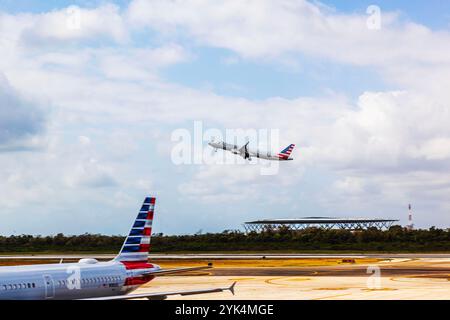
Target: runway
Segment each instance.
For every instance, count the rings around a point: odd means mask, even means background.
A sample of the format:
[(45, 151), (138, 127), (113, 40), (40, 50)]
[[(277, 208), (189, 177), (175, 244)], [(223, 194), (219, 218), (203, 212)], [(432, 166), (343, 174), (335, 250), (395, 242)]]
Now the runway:
[(180, 290), (196, 288), (198, 289), (219, 286), (228, 286), (233, 282), (237, 280), (235, 297), (228, 292), (187, 297), (173, 297), (169, 299), (180, 300), (186, 299), (195, 300), (214, 300), (218, 299), (229, 300), (412, 300), (416, 299), (423, 300), (450, 300), (450, 285), (448, 279), (418, 278), (405, 278), (401, 277), (381, 278), (378, 285), (368, 285), (369, 277), (302, 277), (298, 276), (282, 277), (257, 276), (253, 277), (210, 277), (204, 276), (194, 277), (160, 277), (150, 284), (138, 289), (137, 293), (167, 290)]
[[(236, 260), (241, 259), (245, 260), (252, 259), (290, 259), (343, 258), (361, 258), (396, 259), (421, 259), (432, 258), (436, 259), (443, 258), (450, 258), (450, 253), (384, 253), (362, 254), (355, 253), (323, 254), (266, 254), (257, 253), (253, 254), (149, 254), (149, 260), (157, 259), (183, 260), (202, 259), (231, 259)], [(0, 260), (17, 259), (44, 260), (74, 259), (89, 258), (96, 258), (100, 260), (105, 260), (112, 259), (116, 256), (113, 254), (25, 254), (21, 255), (13, 254), (11, 255), (5, 254), (0, 256)]]
[[(170, 299), (248, 299), (252, 300), (269, 299), (300, 299), (304, 300), (327, 299), (450, 299), (450, 254), (368, 254), (296, 255), (250, 254), (241, 255), (231, 254), (158, 255), (153, 254), (148, 261), (158, 264), (164, 268), (199, 266), (211, 262), (215, 267), (211, 269), (179, 275), (158, 277), (146, 285), (138, 289), (137, 293), (187, 290), (228, 286), (237, 280), (235, 297), (229, 293), (209, 294), (199, 296), (177, 297), (170, 297)], [(64, 262), (71, 262), (83, 257), (93, 257), (103, 260), (111, 259), (113, 255), (71, 255), (35, 255), (30, 257), (26, 255), (0, 256), (0, 265), (9, 265), (59, 262), (59, 258), (64, 258)]]
[[(204, 272), (200, 272), (196, 275), (164, 277), (156, 279), (139, 290), (139, 292), (157, 291), (163, 288), (177, 290), (191, 287), (202, 288), (214, 286), (226, 286), (237, 280), (235, 297), (228, 293), (212, 294), (188, 298), (197, 300), (208, 299), (246, 299), (250, 300), (271, 299), (281, 300), (286, 299), (317, 300), (349, 300), (353, 299), (374, 300), (381, 299), (386, 300), (425, 299), (450, 299), (450, 258), (446, 257), (432, 258), (393, 258), (368, 263), (337, 264), (325, 266), (283, 267), (228, 267), (220, 267)], [(177, 296), (170, 299), (183, 299)]]

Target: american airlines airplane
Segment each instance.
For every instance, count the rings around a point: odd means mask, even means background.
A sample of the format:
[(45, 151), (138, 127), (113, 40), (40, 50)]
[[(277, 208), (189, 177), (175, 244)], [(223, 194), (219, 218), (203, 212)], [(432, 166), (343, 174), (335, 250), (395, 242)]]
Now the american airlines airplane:
[(134, 294), (127, 294), (158, 276), (208, 268), (212, 266), (170, 269), (161, 269), (158, 265), (149, 263), (148, 258), (155, 201), (155, 197), (146, 197), (134, 223), (119, 253), (112, 261), (100, 262), (95, 259), (82, 259), (77, 263), (68, 263), (5, 267), (0, 267), (0, 300), (42, 300), (51, 299), (120, 300), (142, 298), (162, 300), (171, 295), (190, 295), (228, 291), (234, 294), (235, 282), (229, 288), (213, 288), (197, 290)]
[(256, 151), (248, 148), (249, 141), (244, 145), (240, 147), (236, 145), (227, 143), (223, 141), (219, 141), (212, 140), (208, 144), (215, 149), (216, 152), (219, 149), (223, 149), (223, 150), (232, 152), (233, 154), (237, 154), (250, 161), (254, 157), (269, 160), (281, 161), (294, 160), (290, 156), (296, 144), (291, 144), (287, 147), (277, 154), (273, 154), (269, 151), (265, 151), (263, 152), (258, 149)]

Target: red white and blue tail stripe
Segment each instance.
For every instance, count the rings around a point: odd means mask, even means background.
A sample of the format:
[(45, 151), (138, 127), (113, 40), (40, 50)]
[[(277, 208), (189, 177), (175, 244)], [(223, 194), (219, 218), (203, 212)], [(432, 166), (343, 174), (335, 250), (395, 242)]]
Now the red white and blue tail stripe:
[(295, 146), (295, 144), (290, 144), (290, 145), (281, 151), (278, 155), (279, 159), (282, 160), (288, 160)]
[(129, 262), (134, 264), (139, 263), (147, 263), (150, 246), (150, 242), (152, 230), (152, 225), (154, 213), (155, 199), (154, 197), (146, 197), (143, 203), (136, 219), (124, 243), (120, 252), (115, 260), (125, 263)]

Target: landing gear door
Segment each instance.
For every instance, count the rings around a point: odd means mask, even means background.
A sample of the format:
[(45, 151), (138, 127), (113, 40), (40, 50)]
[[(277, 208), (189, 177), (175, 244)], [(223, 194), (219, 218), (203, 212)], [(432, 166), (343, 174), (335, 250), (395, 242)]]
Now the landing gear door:
[(53, 299), (55, 295), (55, 290), (54, 281), (51, 275), (45, 275), (43, 276), (44, 280), (45, 294), (45, 299)]

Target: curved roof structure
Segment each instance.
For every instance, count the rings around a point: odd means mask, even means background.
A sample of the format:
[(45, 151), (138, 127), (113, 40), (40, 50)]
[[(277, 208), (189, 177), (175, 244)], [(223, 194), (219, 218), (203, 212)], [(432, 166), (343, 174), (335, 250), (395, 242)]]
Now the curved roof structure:
[(268, 219), (246, 222), (244, 223), (249, 224), (293, 224), (310, 223), (308, 224), (315, 223), (319, 224), (322, 223), (340, 223), (373, 222), (395, 222), (400, 220), (393, 219), (373, 218), (348, 218), (326, 217), (304, 217), (302, 218), (297, 218), (275, 219)]
[(338, 228), (343, 229), (352, 230), (367, 229), (373, 227), (380, 229), (388, 229), (395, 222), (400, 221), (395, 219), (373, 218), (349, 218), (327, 217), (305, 217), (301, 218), (271, 219), (258, 220), (254, 221), (245, 222), (244, 227), (247, 232), (254, 231), (262, 231), (267, 228), (278, 228), (282, 226), (287, 226), (292, 229), (296, 230), (303, 229), (310, 227), (316, 227), (326, 229)]

